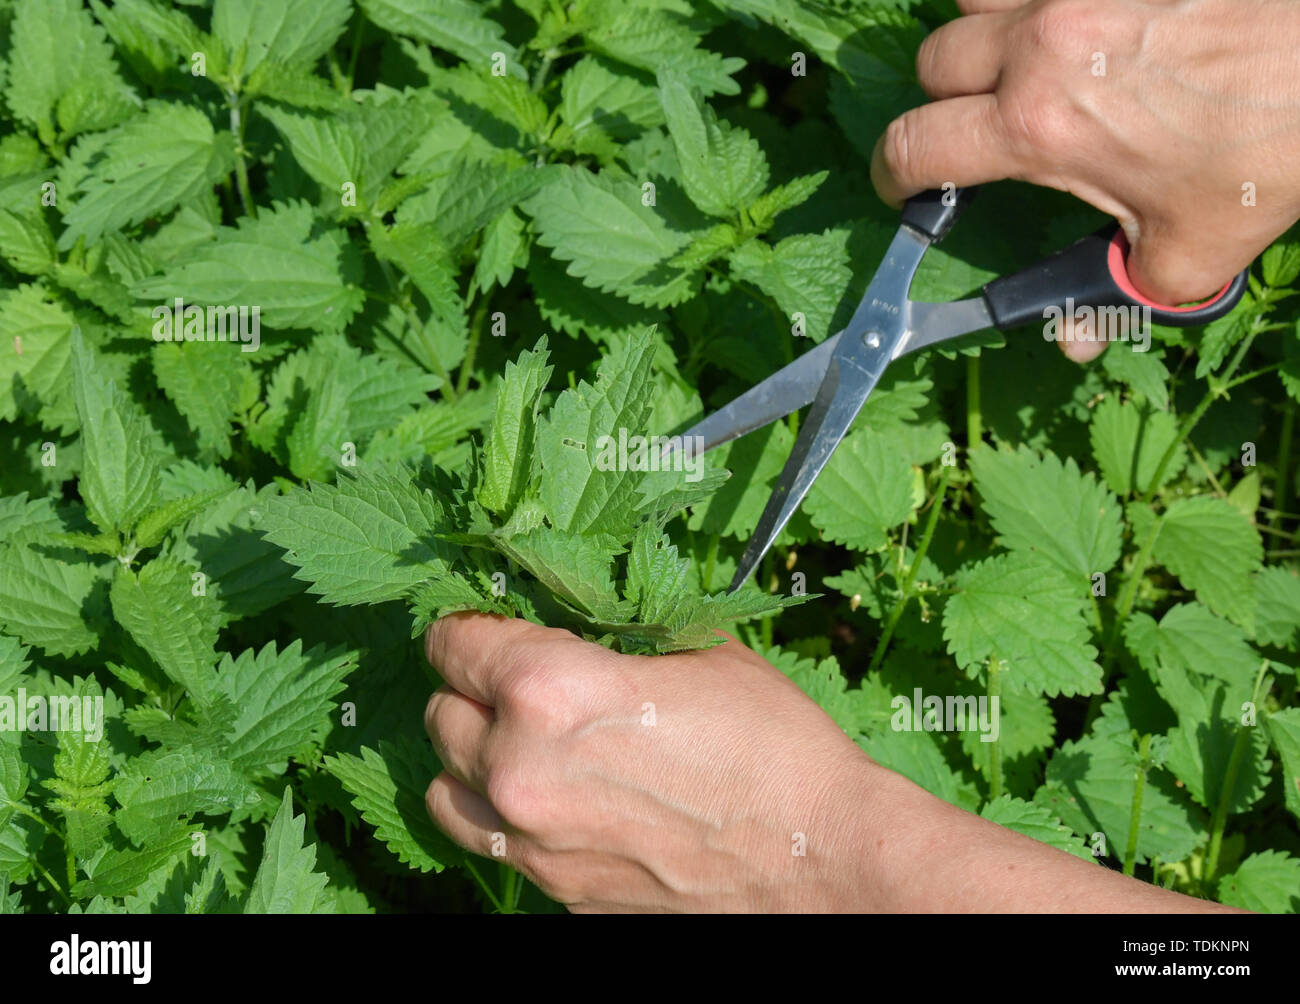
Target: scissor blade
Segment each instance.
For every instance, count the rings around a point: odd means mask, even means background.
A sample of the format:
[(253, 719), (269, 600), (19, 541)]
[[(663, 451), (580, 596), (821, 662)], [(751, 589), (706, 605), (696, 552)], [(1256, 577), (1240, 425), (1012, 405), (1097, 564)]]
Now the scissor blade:
[(682, 441), (700, 436), (705, 452), (779, 419), (811, 403), (826, 375), (828, 363), (840, 336), (836, 334), (819, 345), (805, 352), (795, 360), (681, 434)]
[(785, 466), (739, 564), (728, 592), (734, 592), (746, 581), (790, 519), (829, 460), (892, 359), (904, 348), (909, 334), (908, 288), (930, 240), (904, 225), (898, 231), (852, 320), (839, 339), (826, 368), (826, 374)]
[(889, 361), (889, 354), (876, 350), (874, 365), (862, 366), (865, 361), (853, 356), (866, 354), (837, 352), (830, 363), (825, 380), (801, 429), (791, 454), (741, 559), (728, 592), (734, 592), (746, 581), (800, 505), (856, 417)]
[(933, 303), (925, 302), (914, 302), (910, 304), (910, 331), (906, 342), (900, 346), (897, 355), (901, 356), (967, 334), (995, 326), (986, 299), (981, 295), (958, 301)]

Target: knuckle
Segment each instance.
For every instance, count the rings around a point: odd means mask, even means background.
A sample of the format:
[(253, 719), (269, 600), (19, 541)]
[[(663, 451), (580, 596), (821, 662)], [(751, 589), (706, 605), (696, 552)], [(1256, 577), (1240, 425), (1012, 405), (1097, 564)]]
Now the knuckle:
[(530, 776), (529, 772), (512, 765), (508, 766), (497, 765), (488, 769), (484, 782), (485, 794), (489, 802), (504, 821), (512, 827), (525, 832), (531, 831), (544, 821), (546, 813), (545, 800), (538, 792), (535, 776)]
[(567, 860), (567, 856), (548, 853), (535, 853), (530, 855), (530, 860), (524, 866), (537, 885), (552, 899), (567, 906), (572, 906), (584, 902), (585, 894), (575, 874), (575, 870)]
[(1058, 160), (1063, 151), (1072, 149), (1080, 133), (1081, 125), (1079, 111), (1068, 101), (1056, 100), (1047, 96), (1035, 94), (1026, 99), (1013, 99), (1003, 105), (1003, 119), (1008, 136), (1014, 147), (1024, 154), (1048, 153)]
[(590, 675), (579, 670), (567, 657), (568, 653), (561, 650), (547, 650), (546, 654), (531, 653), (518, 668), (511, 672), (501, 690), (502, 704), (509, 715), (529, 729), (547, 735), (556, 736), (573, 729), (591, 706), (594, 696)]
[(1026, 21), (1030, 42), (1037, 51), (1052, 57), (1074, 57), (1085, 47), (1091, 48), (1095, 41), (1098, 25), (1098, 16), (1093, 3), (1077, 0), (1057, 0), (1037, 8), (1027, 16)]

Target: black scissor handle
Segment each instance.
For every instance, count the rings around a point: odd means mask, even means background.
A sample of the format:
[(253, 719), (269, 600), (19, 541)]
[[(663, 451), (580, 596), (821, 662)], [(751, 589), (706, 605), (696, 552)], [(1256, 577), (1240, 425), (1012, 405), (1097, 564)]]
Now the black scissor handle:
[(962, 188), (951, 187), (926, 191), (906, 200), (900, 222), (926, 235), (932, 242), (938, 242), (946, 235), (963, 210), (977, 194), (978, 186)]
[(1129, 246), (1121, 226), (1113, 223), (1085, 237), (1056, 254), (1020, 272), (994, 280), (982, 288), (994, 324), (1001, 330), (1046, 319), (1053, 309), (1068, 314), (1071, 307), (1149, 307), (1151, 322), (1180, 327), (1205, 324), (1227, 314), (1240, 300), (1248, 284), (1249, 268), (1243, 270), (1210, 299), (1188, 306), (1171, 306), (1154, 303), (1136, 290), (1128, 276), (1126, 262)]

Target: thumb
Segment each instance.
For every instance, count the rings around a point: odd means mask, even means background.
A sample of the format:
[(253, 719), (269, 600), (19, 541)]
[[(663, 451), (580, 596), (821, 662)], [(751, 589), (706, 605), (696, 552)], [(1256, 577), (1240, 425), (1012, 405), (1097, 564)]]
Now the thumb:
[(1124, 225), (1131, 244), (1126, 264), (1129, 279), (1138, 292), (1158, 305), (1175, 306), (1211, 298), (1234, 276), (1241, 266), (1224, 259), (1222, 250), (1208, 246), (1203, 233), (1185, 233), (1175, 230), (1141, 229), (1135, 234), (1136, 225)]

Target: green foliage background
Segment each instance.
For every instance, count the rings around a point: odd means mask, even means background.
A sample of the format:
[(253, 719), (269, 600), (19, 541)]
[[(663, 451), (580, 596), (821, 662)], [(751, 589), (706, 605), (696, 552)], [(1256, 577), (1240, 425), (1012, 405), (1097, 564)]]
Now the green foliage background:
[[(421, 709), (436, 681), (412, 639), (412, 626), (457, 605), (565, 615), (588, 634), (636, 651), (699, 643), (727, 615), (762, 615), (737, 629), (812, 695), (867, 752), (941, 797), (1036, 838), (1183, 891), (1270, 912), (1300, 909), (1300, 718), (1294, 676), (1300, 642), (1294, 422), (1300, 390), (1299, 240), (1280, 240), (1254, 268), (1251, 294), (1232, 315), (1202, 330), (1157, 329), (1150, 353), (1113, 346), (1097, 364), (1076, 368), (1033, 329), (895, 365), (737, 609), (714, 607), (796, 433), (797, 416), (734, 444), (717, 458), (734, 475), (707, 497), (638, 488), (673, 505), (606, 507), (583, 521), (528, 504), (569, 491), (555, 445), (576, 434), (591, 394), (652, 432), (679, 429), (801, 352), (793, 315), (812, 344), (839, 329), (877, 263), (897, 218), (871, 196), (866, 157), (884, 124), (920, 99), (911, 60), (926, 31), (956, 13), (951, 3), (760, 0), (186, 0), (0, 0), (0, 452), (0, 694), (103, 696), (107, 731), (98, 745), (66, 733), (0, 731), (0, 911), (157, 912), (553, 909), (541, 894), (495, 864), (469, 867), (425, 819), (421, 794), (438, 767), (421, 732)], [(914, 297), (954, 298), (1093, 229), (1099, 215), (1059, 192), (991, 185), (921, 270)], [(891, 729), (894, 697), (922, 692), (1000, 695), (1002, 738)], [(262, 346), (154, 341), (154, 306), (185, 302), (261, 306)], [(681, 576), (650, 602), (647, 569), (671, 566)], [(484, 577), (505, 563), (512, 593), (498, 605)], [(776, 615), (796, 591), (823, 595)], [(463, 591), (429, 590), (457, 573)]]

